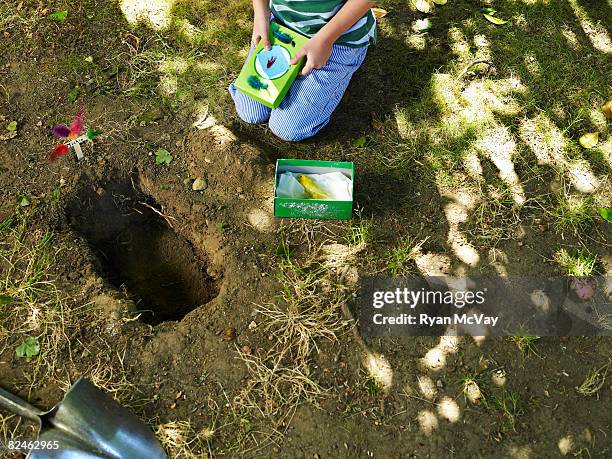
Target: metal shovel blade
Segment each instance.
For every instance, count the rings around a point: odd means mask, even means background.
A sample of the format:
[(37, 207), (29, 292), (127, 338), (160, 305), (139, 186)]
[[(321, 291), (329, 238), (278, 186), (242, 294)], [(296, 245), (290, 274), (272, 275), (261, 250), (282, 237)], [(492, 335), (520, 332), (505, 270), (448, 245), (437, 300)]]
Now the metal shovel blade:
[[(48, 412), (42, 412), (12, 394), (0, 389), (0, 405), (31, 420), (38, 421), (40, 426), (38, 445), (46, 445), (45, 449), (31, 449), (26, 459), (166, 459), (167, 456), (152, 431), (128, 410), (120, 405), (108, 395), (81, 377), (68, 391), (63, 400)], [(59, 446), (54, 450), (54, 443)]]

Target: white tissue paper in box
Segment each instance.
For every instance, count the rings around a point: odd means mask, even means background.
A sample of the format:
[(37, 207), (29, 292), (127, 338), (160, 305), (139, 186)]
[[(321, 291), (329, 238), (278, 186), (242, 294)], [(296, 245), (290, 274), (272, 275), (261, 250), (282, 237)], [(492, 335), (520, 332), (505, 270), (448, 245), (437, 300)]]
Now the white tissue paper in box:
[(345, 201), (350, 201), (352, 198), (352, 181), (350, 179), (340, 172), (331, 172), (333, 173), (319, 174), (313, 174), (308, 176), (334, 200)]
[[(352, 200), (352, 181), (340, 172), (334, 172), (323, 174), (303, 174), (309, 177), (331, 200), (348, 201)], [(290, 172), (285, 172), (279, 175), (279, 181), (276, 192), (277, 197), (284, 198), (294, 198), (301, 199), (308, 198), (308, 194), (299, 182), (297, 178), (301, 174), (297, 174)]]
[(277, 197), (284, 198), (306, 198), (307, 194), (304, 189), (302, 185), (298, 182), (293, 173), (289, 172), (285, 172), (279, 176), (279, 182), (276, 191)]

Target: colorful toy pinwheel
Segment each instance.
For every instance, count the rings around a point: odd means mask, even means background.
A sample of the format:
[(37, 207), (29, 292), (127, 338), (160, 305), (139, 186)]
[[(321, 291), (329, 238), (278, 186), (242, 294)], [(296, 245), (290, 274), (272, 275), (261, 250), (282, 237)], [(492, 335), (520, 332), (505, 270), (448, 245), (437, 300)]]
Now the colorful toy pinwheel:
[(88, 140), (92, 140), (95, 136), (99, 135), (99, 132), (94, 130), (88, 130), (85, 135), (81, 135), (84, 127), (84, 112), (82, 106), (81, 108), (71, 123), (70, 127), (60, 124), (53, 127), (52, 132), (55, 137), (62, 138), (67, 138), (68, 142), (62, 143), (56, 146), (49, 158), (49, 160), (53, 161), (66, 154), (70, 151), (70, 148), (74, 148), (78, 159), (82, 159), (83, 156), (80, 144)]

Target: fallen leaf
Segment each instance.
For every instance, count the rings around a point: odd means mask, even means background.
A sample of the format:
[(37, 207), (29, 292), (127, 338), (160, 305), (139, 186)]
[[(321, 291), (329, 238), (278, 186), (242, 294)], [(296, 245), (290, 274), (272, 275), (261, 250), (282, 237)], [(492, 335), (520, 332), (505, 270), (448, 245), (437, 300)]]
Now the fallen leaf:
[(417, 10), (423, 13), (429, 13), (431, 10), (431, 4), (426, 0), (416, 0), (416, 1), (415, 5)]
[(502, 25), (507, 23), (508, 21), (502, 19), (486, 13), (482, 15), (490, 22), (496, 25)]
[(434, 3), (438, 5), (445, 5), (447, 2), (447, 0), (433, 0)]
[(16, 349), (16, 355), (19, 357), (25, 357), (29, 359), (36, 356), (40, 353), (40, 346), (38, 338), (34, 337), (28, 336), (23, 341)]
[(372, 11), (374, 15), (377, 19), (385, 17), (388, 13), (387, 11), (381, 8), (373, 7), (375, 8), (371, 8)]
[(183, 394), (183, 393), (184, 392), (180, 391), (176, 393), (175, 398), (175, 399), (179, 399)]
[(373, 119), (372, 122), (372, 124), (373, 128), (377, 130), (381, 135), (384, 134), (385, 127), (383, 122), (377, 119)]
[(20, 207), (25, 207), (30, 205), (31, 203), (31, 199), (27, 196), (23, 196), (19, 201), (19, 203), (18, 203)]
[(481, 9), (481, 12), (484, 13), (489, 14), (493, 14), (497, 12), (498, 11), (493, 8), (489, 7), (485, 7)]
[(602, 111), (605, 115), (608, 118), (612, 118), (612, 99), (602, 106)]
[(229, 327), (225, 329), (223, 333), (223, 339), (228, 341), (234, 339), (236, 336), (236, 331), (234, 327)]
[(155, 161), (157, 165), (167, 164), (167, 165), (171, 163), (173, 159), (173, 157), (167, 150), (163, 149), (158, 149), (155, 153)]
[(17, 122), (15, 121), (11, 121), (7, 126), (7, 130), (12, 132), (17, 130)]
[(426, 19), (421, 19), (414, 22), (413, 25), (413, 30), (417, 31), (418, 32), (423, 32), (428, 30), (432, 27), (432, 23), (430, 19), (428, 18), (424, 18)]
[(8, 39), (10, 37), (10, 33), (8, 31), (4, 31), (3, 33), (3, 37), (4, 39)]
[(354, 141), (353, 144), (354, 147), (359, 148), (364, 146), (366, 142), (366, 138), (365, 136), (361, 136)]
[(0, 305), (6, 305), (11, 304), (14, 300), (12, 297), (4, 295), (0, 295)]
[(594, 148), (592, 147), (596, 146), (599, 140), (599, 133), (597, 132), (590, 132), (592, 133), (587, 133), (583, 135), (579, 138), (579, 142), (581, 146), (587, 149)]
[(599, 208), (598, 211), (601, 217), (608, 222), (611, 222), (612, 224), (612, 208)]
[(53, 13), (48, 15), (47, 18), (52, 20), (56, 22), (60, 22), (61, 23), (65, 21), (68, 15), (68, 11), (64, 10), (65, 11), (57, 11)]

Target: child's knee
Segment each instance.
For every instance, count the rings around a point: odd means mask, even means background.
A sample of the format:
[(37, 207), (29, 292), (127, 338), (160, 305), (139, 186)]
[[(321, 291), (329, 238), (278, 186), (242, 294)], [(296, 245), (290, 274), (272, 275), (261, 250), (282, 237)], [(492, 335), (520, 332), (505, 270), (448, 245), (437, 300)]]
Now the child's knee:
[(236, 104), (236, 110), (238, 115), (241, 120), (247, 123), (252, 124), (262, 124), (267, 122), (269, 118), (270, 114), (262, 110), (261, 111), (244, 109)]
[(271, 116), (268, 126), (273, 133), (278, 137), (286, 141), (293, 142), (300, 141), (315, 136), (326, 123), (316, 127), (299, 122), (297, 118), (289, 117), (279, 117)]
[(262, 104), (239, 92), (232, 84), (228, 89), (235, 105), (236, 111), (241, 120), (250, 124), (262, 124), (268, 121), (270, 117), (271, 110)]

